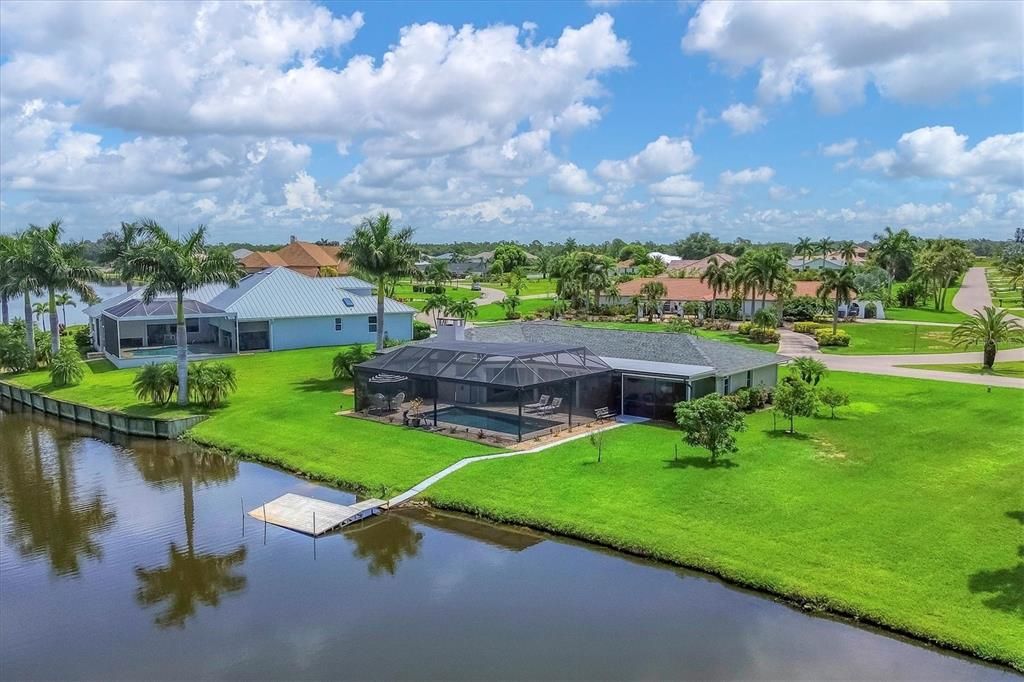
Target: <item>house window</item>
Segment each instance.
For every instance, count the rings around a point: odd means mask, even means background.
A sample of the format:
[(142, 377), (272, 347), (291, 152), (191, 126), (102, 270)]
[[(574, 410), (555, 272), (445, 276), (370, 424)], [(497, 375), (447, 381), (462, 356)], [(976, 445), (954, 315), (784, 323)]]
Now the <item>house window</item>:
[(343, 331), (343, 318), (337, 317), (334, 320), (334, 327), (335, 331)]
[(723, 395), (730, 395), (731, 383), (731, 376), (725, 376), (723, 384)]
[(188, 333), (199, 333), (199, 321), (186, 321), (186, 329)]
[(368, 316), (368, 326), (369, 332), (377, 333), (378, 319), (376, 315)]
[(747, 386), (749, 387), (753, 387), (753, 371), (748, 369), (747, 374)]

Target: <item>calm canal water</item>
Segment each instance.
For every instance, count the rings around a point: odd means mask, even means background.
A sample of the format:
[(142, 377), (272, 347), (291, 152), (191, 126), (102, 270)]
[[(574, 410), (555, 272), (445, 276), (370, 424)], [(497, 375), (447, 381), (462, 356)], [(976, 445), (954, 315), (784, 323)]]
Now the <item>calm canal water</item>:
[(539, 535), (446, 514), (398, 511), (317, 541), (242, 517), (241, 510), (290, 491), (346, 503), (352, 496), (258, 465), (201, 452), (180, 443), (99, 437), (92, 430), (4, 404), (0, 424), (0, 679), (358, 678), (533, 679), (685, 678), (924, 679), (1017, 679), (1012, 673), (839, 621), (809, 615), (710, 578)]

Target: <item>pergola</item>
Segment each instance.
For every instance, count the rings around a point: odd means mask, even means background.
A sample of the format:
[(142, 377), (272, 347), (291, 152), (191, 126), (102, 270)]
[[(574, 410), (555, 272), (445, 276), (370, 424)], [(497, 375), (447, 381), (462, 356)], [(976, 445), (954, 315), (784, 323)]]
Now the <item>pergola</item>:
[[(429, 419), (436, 427), (439, 423), (513, 435), (520, 441), (524, 435), (563, 425), (593, 420), (593, 409), (607, 406), (613, 368), (586, 347), (556, 344), (498, 343), (434, 339), (416, 344), (410, 344), (382, 354), (354, 368), (357, 411), (372, 408), (375, 398), (380, 402), (382, 384), (397, 385), (402, 378), (406, 381), (400, 397), (430, 405)], [(388, 409), (401, 409), (404, 405), (392, 405), (393, 396), (388, 401)]]

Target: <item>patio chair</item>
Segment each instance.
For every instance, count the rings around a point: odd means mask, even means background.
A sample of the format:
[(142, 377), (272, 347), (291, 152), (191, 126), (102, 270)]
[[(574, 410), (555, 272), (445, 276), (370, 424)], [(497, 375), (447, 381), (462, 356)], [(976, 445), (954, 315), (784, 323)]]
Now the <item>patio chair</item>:
[(371, 404), (370, 411), (379, 414), (387, 410), (389, 406), (386, 398), (381, 392), (370, 396)]
[(563, 399), (560, 397), (555, 397), (549, 405), (540, 408), (535, 411), (539, 414), (550, 414), (558, 410), (561, 404)]
[(546, 406), (550, 399), (550, 395), (542, 394), (538, 402), (523, 405), (523, 408), (529, 410), (535, 410)]
[(391, 399), (389, 408), (396, 411), (400, 409), (406, 398), (406, 394), (403, 392), (399, 392), (395, 397)]

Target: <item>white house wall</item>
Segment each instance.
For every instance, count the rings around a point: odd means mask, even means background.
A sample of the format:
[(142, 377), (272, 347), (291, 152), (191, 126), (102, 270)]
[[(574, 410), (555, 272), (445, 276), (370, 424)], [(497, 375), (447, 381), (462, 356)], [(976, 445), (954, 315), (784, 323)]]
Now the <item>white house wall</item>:
[[(360, 343), (372, 343), (376, 341), (376, 333), (369, 330), (368, 315), (350, 315), (342, 318), (342, 331), (335, 331), (335, 317), (275, 319), (271, 321), (270, 327), (271, 349), (275, 351), (314, 347), (345, 345)], [(412, 313), (385, 314), (385, 332), (390, 339), (404, 341), (412, 339)]]

